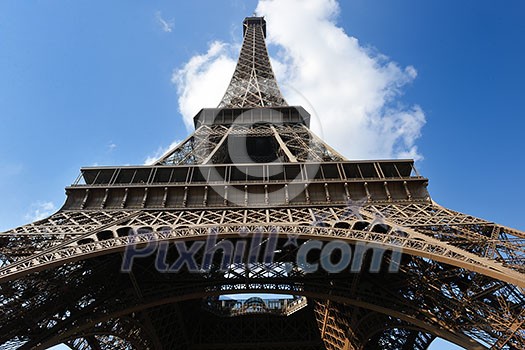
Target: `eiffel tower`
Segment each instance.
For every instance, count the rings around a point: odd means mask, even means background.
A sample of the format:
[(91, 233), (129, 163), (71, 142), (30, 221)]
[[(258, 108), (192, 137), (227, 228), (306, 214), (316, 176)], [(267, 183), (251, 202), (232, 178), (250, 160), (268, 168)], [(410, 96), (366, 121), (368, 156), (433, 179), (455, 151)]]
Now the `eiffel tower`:
[[(424, 349), (438, 336), (468, 349), (525, 349), (525, 233), (445, 208), (432, 201), (427, 190), (428, 179), (418, 174), (412, 160), (349, 161), (309, 130), (310, 116), (301, 106), (287, 106), (274, 77), (265, 44), (266, 21), (259, 17), (247, 17), (243, 23), (243, 44), (233, 77), (218, 108), (204, 108), (194, 117), (195, 132), (151, 166), (83, 167), (79, 178), (66, 189), (67, 200), (60, 210), (48, 218), (0, 234), (0, 349), (44, 349), (60, 343), (75, 349)], [(239, 294), (253, 294), (244, 301)]]

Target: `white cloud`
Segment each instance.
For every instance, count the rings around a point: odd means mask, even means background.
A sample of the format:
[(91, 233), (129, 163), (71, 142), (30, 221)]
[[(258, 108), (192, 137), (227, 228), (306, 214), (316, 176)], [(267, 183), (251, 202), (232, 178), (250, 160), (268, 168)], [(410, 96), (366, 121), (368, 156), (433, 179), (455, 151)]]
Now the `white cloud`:
[(174, 21), (172, 20), (167, 20), (163, 19), (162, 15), (160, 11), (157, 11), (156, 14), (156, 18), (161, 27), (164, 32), (172, 32), (173, 27), (174, 25)]
[[(272, 58), (272, 64), (283, 93), (289, 104), (304, 106), (312, 115), (312, 130), (337, 150), (350, 159), (399, 158), (409, 157), (417, 159), (421, 158), (416, 145), (416, 141), (425, 122), (425, 115), (419, 106), (403, 106), (398, 99), (404, 86), (414, 80), (418, 73), (413, 66), (403, 68), (385, 56), (361, 45), (357, 39), (348, 35), (335, 22), (340, 8), (336, 0), (260, 0), (256, 12), (266, 18), (268, 25), (268, 43), (278, 47), (278, 56)], [(177, 84), (179, 96), (179, 108), (189, 130), (192, 125), (192, 118), (200, 108), (216, 106), (224, 93), (233, 72), (239, 48), (232, 44), (213, 42), (206, 54), (194, 56), (180, 69), (174, 73), (172, 81)]]
[(234, 55), (238, 55), (239, 45), (229, 44), (216, 41), (211, 43), (207, 53), (202, 55), (197, 55), (191, 58), (182, 68), (175, 71), (172, 77), (172, 82), (177, 85), (179, 98), (178, 100), (180, 112), (183, 116), (186, 127), (190, 130), (193, 126), (193, 118), (198, 111), (202, 108), (209, 107), (216, 107), (224, 94), (233, 74), (236, 62)]
[(25, 215), (25, 219), (32, 222), (36, 221), (41, 220), (48, 217), (56, 211), (57, 209), (54, 203), (50, 202), (38, 201), (39, 202), (32, 203), (30, 207), (29, 212)]
[(181, 141), (182, 140), (175, 140), (167, 147), (160, 147), (152, 154), (146, 157), (144, 161), (144, 165), (150, 165), (154, 164), (154, 163), (168, 152), (177, 146)]

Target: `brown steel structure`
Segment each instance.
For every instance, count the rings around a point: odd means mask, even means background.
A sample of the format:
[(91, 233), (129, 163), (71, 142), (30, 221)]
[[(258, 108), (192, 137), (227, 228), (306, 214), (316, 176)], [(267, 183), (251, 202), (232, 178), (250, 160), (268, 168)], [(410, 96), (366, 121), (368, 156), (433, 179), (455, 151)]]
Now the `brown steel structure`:
[[(433, 202), (427, 191), (427, 180), (415, 171), (412, 160), (348, 161), (309, 130), (309, 115), (303, 108), (286, 105), (272, 72), (264, 40), (266, 27), (263, 18), (251, 17), (244, 20), (244, 41), (234, 75), (218, 109), (203, 109), (195, 118), (195, 132), (152, 166), (84, 167), (78, 180), (66, 189), (68, 199), (56, 215), (0, 234), (0, 349), (42, 349), (62, 342), (77, 349), (426, 349), (436, 336), (470, 349), (525, 349), (525, 233), (448, 209)], [(169, 244), (165, 259), (174, 263), (183, 254), (174, 248), (176, 241), (188, 247), (212, 234), (221, 242), (253, 241), (256, 233), (266, 238), (259, 245), (267, 245), (272, 233), (278, 237), (273, 261), (241, 260), (222, 272), (220, 253), (205, 272), (191, 272), (187, 266), (176, 273), (162, 272), (155, 268), (156, 254), (134, 260), (131, 272), (121, 272), (122, 259), (130, 245), (142, 249), (157, 241)], [(371, 267), (371, 251), (364, 255), (363, 270), (330, 273), (321, 269), (308, 273), (295, 259), (299, 245), (318, 240), (323, 244), (337, 240), (354, 247), (369, 242), (387, 251), (378, 270)], [(259, 298), (229, 310), (218, 297), (227, 293), (285, 293), (296, 297), (292, 303), (274, 300), (274, 312)], [(322, 258), (314, 253), (307, 257), (312, 264)], [(402, 251), (396, 266), (394, 252)], [(400, 267), (397, 273), (388, 270), (392, 266)]]

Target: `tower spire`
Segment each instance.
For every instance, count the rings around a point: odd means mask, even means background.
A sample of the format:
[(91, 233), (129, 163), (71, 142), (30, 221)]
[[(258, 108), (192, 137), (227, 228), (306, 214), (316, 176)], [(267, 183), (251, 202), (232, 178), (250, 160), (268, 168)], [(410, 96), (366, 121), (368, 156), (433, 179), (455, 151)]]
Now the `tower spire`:
[(223, 108), (266, 107), (286, 106), (287, 104), (282, 96), (276, 81), (270, 62), (265, 42), (266, 32), (266, 22), (263, 17), (246, 17), (243, 22), (243, 42), (239, 58), (233, 76), (227, 89), (218, 107)]

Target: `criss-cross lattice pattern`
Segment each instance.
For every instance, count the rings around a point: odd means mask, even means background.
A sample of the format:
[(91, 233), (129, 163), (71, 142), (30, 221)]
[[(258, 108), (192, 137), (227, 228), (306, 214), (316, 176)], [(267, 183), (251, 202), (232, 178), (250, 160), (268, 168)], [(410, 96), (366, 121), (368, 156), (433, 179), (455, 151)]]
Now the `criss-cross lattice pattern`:
[[(434, 204), (378, 204), (366, 205), (357, 212), (343, 206), (311, 208), (163, 211), (130, 212), (125, 218), (119, 211), (86, 213), (99, 221), (99, 228), (92, 231), (81, 231), (82, 223), (71, 224), (77, 218), (78, 212), (63, 212), (37, 223), (22, 227), (2, 235), (4, 241), (13, 240), (13, 245), (25, 245), (23, 240), (46, 235), (49, 231), (60, 232), (62, 223), (69, 232), (78, 230), (78, 234), (62, 239), (63, 244), (47, 246), (41, 254), (27, 253), (27, 258), (11, 259), (0, 271), (0, 278), (41, 270), (55, 271), (52, 278), (32, 279), (32, 284), (15, 279), (4, 285), (3, 298), (6, 312), (2, 317), (6, 328), (23, 313), (29, 315), (54, 300), (51, 295), (60, 295), (52, 281), (65, 279), (90, 284), (93, 288), (87, 298), (88, 288), (79, 294), (77, 313), (88, 312), (90, 304), (97, 294), (112, 289), (111, 285), (96, 287), (97, 269), (82, 262), (105, 251), (110, 252), (129, 244), (128, 232), (144, 232), (133, 240), (152, 239), (147, 233), (156, 231), (158, 239), (174, 239), (185, 237), (205, 237), (211, 227), (220, 234), (235, 234), (240, 228), (271, 231), (277, 228), (282, 236), (333, 238), (392, 243), (408, 252), (413, 251), (433, 259), (412, 257), (402, 265), (402, 280), (389, 278), (371, 289), (364, 287), (375, 280), (372, 276), (353, 275), (347, 286), (330, 290), (344, 299), (358, 292), (360, 302), (332, 302), (328, 315), (320, 327), (322, 338), (327, 349), (338, 349), (341, 344), (383, 344), (380, 348), (401, 348), (407, 344), (424, 347), (437, 335), (471, 346), (465, 336), (492, 344), (513, 344), (517, 349), (525, 343), (525, 335), (519, 329), (525, 321), (524, 300), (521, 289), (501, 280), (523, 271), (523, 234), (474, 217), (455, 212)], [(252, 267), (246, 275), (243, 268), (237, 268), (224, 275), (223, 292), (234, 292), (248, 288), (281, 292), (297, 288), (289, 285), (294, 279), (308, 281), (308, 275), (290, 275), (276, 261), (270, 269)], [(481, 269), (485, 263), (487, 270), (500, 269), (505, 276), (495, 279), (482, 274), (472, 274), (471, 268)], [(63, 311), (45, 322), (50, 329), (67, 320), (70, 311)], [(83, 337), (79, 344), (120, 339), (118, 334), (111, 338)], [(411, 308), (417, 315), (424, 309), (429, 321), (402, 316)], [(363, 314), (363, 320), (358, 324), (351, 323), (353, 313)], [(231, 282), (240, 279), (253, 281), (250, 287)], [(113, 225), (104, 225), (108, 220), (112, 213), (116, 216)], [(312, 287), (295, 289), (299, 293), (317, 290)], [(455, 267), (439, 261), (443, 258), (456, 263)], [(368, 311), (370, 307), (377, 312), (373, 321)], [(291, 253), (282, 257), (283, 261), (293, 261)], [(15, 337), (5, 339), (5, 346), (16, 341)], [(147, 286), (141, 286), (140, 293), (150, 293)], [(47, 291), (29, 296), (33, 289)], [(11, 249), (2, 249), (6, 256)], [(115, 278), (115, 286), (122, 282)], [(396, 299), (401, 293), (404, 300)], [(257, 281), (267, 281), (257, 286)], [(72, 287), (69, 281), (64, 286)], [(182, 283), (179, 288), (188, 288)], [(368, 301), (362, 304), (365, 295)], [(144, 311), (141, 318), (149, 313)]]
[(235, 148), (240, 142), (244, 145), (249, 144), (250, 139), (260, 139), (265, 138), (272, 141), (266, 141), (274, 151), (264, 157), (270, 157), (270, 161), (277, 159), (282, 163), (297, 162), (309, 162), (340, 161), (346, 159), (329, 146), (304, 125), (298, 124), (272, 125), (262, 124), (246, 125), (224, 125), (218, 124), (210, 126), (205, 125), (200, 127), (187, 139), (182, 142), (155, 163), (159, 165), (184, 165), (207, 164), (226, 164), (234, 162), (241, 163), (259, 162), (255, 155), (242, 154), (236, 157), (236, 152)]
[(224, 96), (218, 106), (220, 108), (264, 107), (287, 106), (286, 102), (282, 96), (276, 81), (270, 62), (264, 38), (264, 29), (265, 23), (263, 18), (256, 18), (258, 19), (246, 20), (243, 25), (245, 34), (238, 62), (232, 78)]

